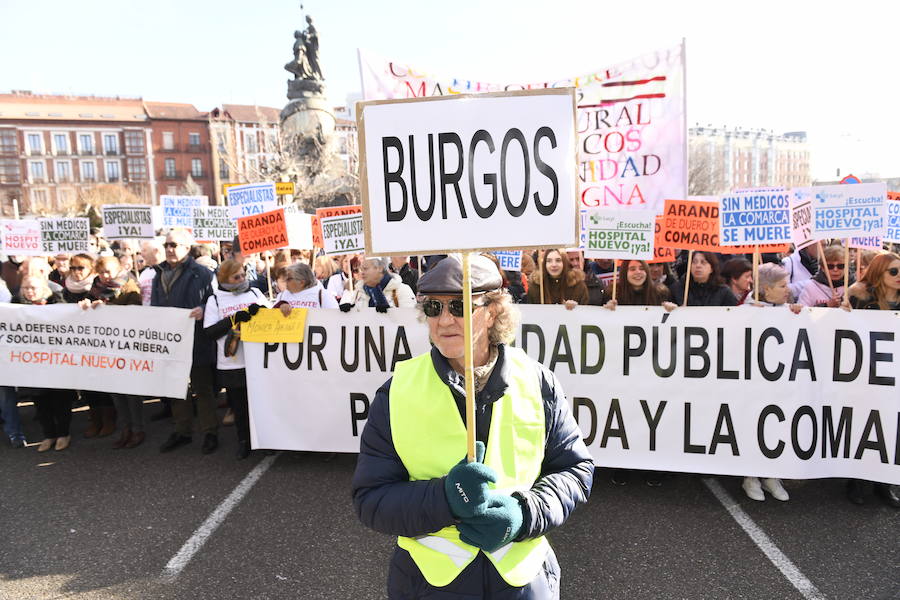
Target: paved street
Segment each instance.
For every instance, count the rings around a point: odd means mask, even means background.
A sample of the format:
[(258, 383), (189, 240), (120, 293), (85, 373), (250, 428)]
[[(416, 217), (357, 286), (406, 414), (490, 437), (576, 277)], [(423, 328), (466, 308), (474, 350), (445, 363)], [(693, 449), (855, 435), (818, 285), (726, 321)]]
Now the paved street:
[[(150, 424), (148, 443), (133, 451), (111, 451), (112, 439), (84, 440), (76, 436), (70, 451), (0, 450), (0, 599), (278, 599), (283, 598), (364, 599), (384, 597), (386, 564), (394, 541), (360, 526), (353, 512), (349, 489), (356, 456), (343, 454), (328, 462), (319, 454), (291, 453), (234, 461), (234, 429), (222, 428), (222, 448), (210, 457), (199, 454), (199, 435), (192, 446), (162, 456), (157, 449), (170, 431), (165, 423)], [(550, 535), (563, 569), (562, 599), (800, 599), (805, 598), (895, 600), (900, 597), (900, 515), (875, 500), (860, 508), (844, 500), (842, 481), (787, 482), (792, 501), (756, 503), (743, 497), (736, 477), (717, 478), (726, 492), (787, 561), (771, 561), (698, 476), (670, 476), (662, 488), (649, 488), (638, 478), (624, 488), (611, 485), (608, 472), (598, 471), (590, 503), (576, 512), (565, 528)], [(176, 575), (167, 578), (163, 571), (187, 540), (263, 459), (273, 463)], [(21, 409), (30, 442), (40, 438), (32, 407)], [(813, 586), (801, 593), (781, 570)], [(79, 412), (73, 422), (73, 432), (83, 431), (87, 414)]]

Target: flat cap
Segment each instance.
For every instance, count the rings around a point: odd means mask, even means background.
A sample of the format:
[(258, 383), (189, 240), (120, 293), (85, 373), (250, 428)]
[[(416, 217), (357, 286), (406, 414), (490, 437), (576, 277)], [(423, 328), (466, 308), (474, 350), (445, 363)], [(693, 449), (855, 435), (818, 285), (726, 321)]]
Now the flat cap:
[[(457, 254), (451, 254), (425, 273), (418, 279), (418, 294), (437, 294), (462, 295), (462, 257)], [(490, 292), (502, 287), (502, 279), (496, 264), (486, 257), (479, 255), (471, 255), (470, 262), (471, 288), (473, 293), (478, 292)]]

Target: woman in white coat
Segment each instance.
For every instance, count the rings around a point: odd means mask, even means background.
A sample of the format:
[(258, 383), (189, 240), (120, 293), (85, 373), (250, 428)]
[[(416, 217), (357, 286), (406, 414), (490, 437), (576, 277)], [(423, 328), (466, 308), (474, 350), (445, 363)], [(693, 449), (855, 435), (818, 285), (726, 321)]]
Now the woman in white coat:
[(410, 287), (403, 283), (399, 275), (389, 272), (389, 259), (380, 257), (367, 257), (362, 260), (360, 269), (361, 279), (357, 282), (354, 290), (345, 293), (340, 304), (341, 310), (346, 312), (355, 306), (358, 310), (371, 307), (380, 312), (386, 312), (388, 308), (414, 308), (416, 304), (416, 298)]
[(208, 298), (204, 313), (204, 334), (217, 341), (217, 364), (219, 385), (226, 387), (228, 402), (234, 414), (238, 441), (237, 459), (243, 459), (250, 455), (249, 414), (246, 375), (243, 350), (239, 337), (228, 333), (235, 329), (239, 331), (241, 323), (249, 321), (258, 311), (260, 307), (268, 307), (268, 302), (262, 292), (249, 284), (242, 263), (231, 259), (223, 262), (219, 267), (217, 274), (218, 289)]

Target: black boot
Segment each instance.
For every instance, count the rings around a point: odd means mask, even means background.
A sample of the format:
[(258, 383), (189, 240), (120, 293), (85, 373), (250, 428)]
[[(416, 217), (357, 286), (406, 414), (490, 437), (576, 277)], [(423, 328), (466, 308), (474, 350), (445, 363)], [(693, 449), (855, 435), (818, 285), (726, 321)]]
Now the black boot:
[(881, 483), (875, 483), (875, 493), (880, 496), (887, 505), (895, 509), (900, 508), (900, 499), (895, 488), (889, 484)]
[(864, 490), (865, 486), (864, 482), (860, 480), (851, 479), (847, 481), (846, 492), (847, 498), (853, 503), (857, 505), (862, 505), (865, 503), (864, 494)]

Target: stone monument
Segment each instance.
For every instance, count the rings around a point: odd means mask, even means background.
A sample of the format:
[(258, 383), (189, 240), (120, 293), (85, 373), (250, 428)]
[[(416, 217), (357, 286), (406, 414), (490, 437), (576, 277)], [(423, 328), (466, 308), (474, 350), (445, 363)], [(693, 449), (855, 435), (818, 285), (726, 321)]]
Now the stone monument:
[(287, 96), (289, 101), (280, 113), (281, 129), (286, 138), (290, 139), (301, 155), (324, 147), (333, 134), (335, 127), (335, 118), (324, 95), (325, 86), (319, 56), (319, 36), (310, 15), (305, 16), (307, 29), (294, 32), (293, 59), (283, 67), (294, 76), (288, 82)]

